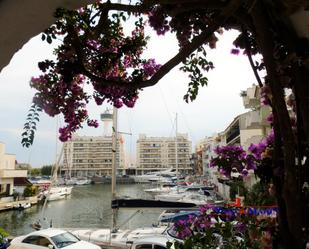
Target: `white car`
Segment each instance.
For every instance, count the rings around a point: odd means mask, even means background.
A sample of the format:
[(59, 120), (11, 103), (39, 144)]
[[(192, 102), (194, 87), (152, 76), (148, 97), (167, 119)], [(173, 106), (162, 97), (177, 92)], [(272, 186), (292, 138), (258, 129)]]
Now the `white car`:
[[(151, 236), (138, 239), (134, 240), (130, 248), (131, 249), (167, 249), (167, 242), (169, 242), (174, 243), (175, 241), (176, 240), (167, 235), (157, 235), (155, 236)], [(171, 248), (174, 249), (174, 245), (173, 244)]]
[(51, 228), (47, 229), (36, 231), (24, 236), (17, 237), (12, 240), (8, 249), (47, 249), (45, 248), (54, 249), (100, 249), (100, 247), (94, 244), (81, 240), (77, 237), (69, 232), (58, 229)]

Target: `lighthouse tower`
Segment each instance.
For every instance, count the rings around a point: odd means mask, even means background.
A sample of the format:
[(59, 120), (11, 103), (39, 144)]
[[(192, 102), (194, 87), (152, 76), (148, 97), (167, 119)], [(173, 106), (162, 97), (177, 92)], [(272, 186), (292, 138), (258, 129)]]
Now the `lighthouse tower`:
[(103, 123), (104, 133), (102, 134), (106, 137), (111, 137), (112, 135), (112, 127), (113, 115), (110, 113), (108, 107), (103, 114), (99, 115), (101, 116), (101, 120)]

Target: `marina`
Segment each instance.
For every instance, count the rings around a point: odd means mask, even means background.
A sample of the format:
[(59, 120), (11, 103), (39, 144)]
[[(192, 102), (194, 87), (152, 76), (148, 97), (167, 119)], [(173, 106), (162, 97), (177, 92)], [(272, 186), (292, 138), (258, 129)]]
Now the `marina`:
[(2, 117), (0, 140), (0, 249), (192, 249), (309, 249), (309, 163), (309, 65), (309, 1), (207, 1), (203, 0), (161, 1), (85, 0), (47, 1), (14, 1), (2, 0), (1, 5), (2, 17), (1, 28), (3, 36), (0, 40), (0, 77)]
[[(78, 228), (111, 228), (112, 224), (111, 193), (111, 186), (106, 184), (98, 184), (94, 185), (77, 186), (72, 189), (72, 194), (64, 199), (47, 203), (45, 210), (42, 210), (42, 205), (35, 205), (28, 209), (22, 211), (14, 210), (0, 213), (0, 226), (10, 233), (10, 235), (15, 236), (26, 234), (33, 231), (32, 224), (40, 220), (43, 226), (47, 227), (51, 224), (55, 227)], [(123, 227), (135, 228), (145, 226), (152, 226), (152, 224), (157, 222), (162, 209), (152, 209), (150, 210), (142, 210), (136, 214), (134, 218), (128, 221)], [(117, 191), (122, 195), (134, 198), (149, 198), (150, 196), (143, 191), (146, 185), (138, 184), (130, 184), (126, 185), (117, 185)], [(122, 224), (132, 215), (138, 210), (136, 209), (119, 209), (116, 216), (116, 220), (117, 224)]]

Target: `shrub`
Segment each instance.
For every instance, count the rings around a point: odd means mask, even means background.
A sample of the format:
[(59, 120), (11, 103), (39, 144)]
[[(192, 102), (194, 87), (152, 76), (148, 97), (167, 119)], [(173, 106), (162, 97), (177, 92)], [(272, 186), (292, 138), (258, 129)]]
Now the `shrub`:
[(5, 238), (9, 236), (9, 235), (4, 229), (0, 227), (0, 245), (6, 242), (5, 239)]
[(27, 186), (24, 190), (24, 194), (23, 192), (24, 197), (31, 197), (37, 195), (38, 190), (36, 186), (32, 185), (27, 185)]

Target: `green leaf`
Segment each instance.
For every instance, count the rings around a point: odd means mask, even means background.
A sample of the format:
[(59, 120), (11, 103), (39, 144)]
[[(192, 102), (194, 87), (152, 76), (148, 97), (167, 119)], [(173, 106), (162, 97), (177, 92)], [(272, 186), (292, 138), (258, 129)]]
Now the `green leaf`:
[(47, 36), (47, 39), (46, 39), (49, 44), (53, 43), (52, 42), (52, 40), (51, 36)]
[(28, 134), (27, 131), (26, 131), (22, 133), (22, 136), (26, 136)]
[(22, 140), (22, 144), (23, 144), (27, 142), (28, 142), (28, 138), (23, 138)]

